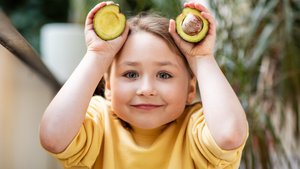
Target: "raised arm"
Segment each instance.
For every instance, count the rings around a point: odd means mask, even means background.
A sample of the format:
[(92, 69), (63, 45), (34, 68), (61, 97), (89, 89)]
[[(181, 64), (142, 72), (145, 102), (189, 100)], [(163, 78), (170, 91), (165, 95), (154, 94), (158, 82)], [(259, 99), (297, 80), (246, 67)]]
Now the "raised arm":
[(192, 70), (198, 81), (203, 107), (205, 119), (209, 129), (217, 144), (223, 149), (228, 150), (236, 148), (240, 146), (245, 141), (247, 133), (247, 125), (248, 125), (245, 113), (234, 91), (219, 67), (215, 59), (213, 54), (216, 36), (216, 28), (214, 20), (206, 8), (198, 3), (187, 3), (183, 6), (186, 7), (195, 8), (201, 11), (201, 15), (209, 21), (209, 30), (204, 40), (196, 44), (188, 43), (182, 40), (176, 33), (174, 20), (170, 20), (170, 24), (169, 31), (180, 49), (186, 57)]
[(104, 41), (97, 37), (93, 28), (93, 18), (96, 12), (102, 7), (111, 2), (101, 2), (92, 9), (87, 16), (85, 27), (85, 36), (87, 47), (87, 52), (80, 63), (66, 82), (51, 102), (45, 111), (40, 124), (40, 140), (43, 147), (49, 151), (54, 153), (58, 153), (64, 150), (69, 144), (78, 132), (84, 120), (86, 111), (94, 91), (100, 80), (112, 62), (116, 54), (122, 46), (127, 38), (128, 30), (127, 25), (125, 30), (121, 36), (111, 41)]

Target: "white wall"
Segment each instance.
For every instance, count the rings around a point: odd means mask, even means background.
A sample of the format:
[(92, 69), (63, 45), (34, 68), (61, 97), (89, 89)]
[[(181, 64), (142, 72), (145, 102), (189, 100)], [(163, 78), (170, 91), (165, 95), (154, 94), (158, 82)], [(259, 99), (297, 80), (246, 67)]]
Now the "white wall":
[(47, 152), (42, 149), (39, 142), (38, 133), (38, 126), (44, 110), (54, 95), (54, 92), (44, 79), (41, 78), (19, 60), (1, 45), (0, 46), (0, 169), (51, 169), (60, 168), (56, 160), (47, 154)]

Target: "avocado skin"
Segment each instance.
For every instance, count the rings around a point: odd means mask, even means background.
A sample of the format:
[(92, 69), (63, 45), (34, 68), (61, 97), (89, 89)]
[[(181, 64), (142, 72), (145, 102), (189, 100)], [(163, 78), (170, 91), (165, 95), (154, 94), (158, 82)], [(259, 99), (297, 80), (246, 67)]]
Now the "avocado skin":
[(94, 29), (97, 35), (102, 39), (108, 41), (108, 40), (112, 40), (118, 37), (122, 34), (125, 29), (126, 23), (126, 18), (124, 14), (120, 12), (120, 8), (119, 8), (118, 4), (110, 4), (103, 7), (97, 11), (94, 17), (93, 22)]
[[(188, 42), (195, 43), (200, 42), (206, 35), (208, 31), (209, 25), (208, 21), (204, 18), (201, 16), (201, 12), (193, 8), (184, 8), (181, 14), (177, 16), (176, 21), (176, 30), (179, 36), (183, 39)], [(202, 29), (198, 34), (192, 36), (187, 34), (183, 31), (182, 26), (181, 26), (185, 18), (189, 13), (190, 13), (198, 17), (202, 20), (203, 24)]]

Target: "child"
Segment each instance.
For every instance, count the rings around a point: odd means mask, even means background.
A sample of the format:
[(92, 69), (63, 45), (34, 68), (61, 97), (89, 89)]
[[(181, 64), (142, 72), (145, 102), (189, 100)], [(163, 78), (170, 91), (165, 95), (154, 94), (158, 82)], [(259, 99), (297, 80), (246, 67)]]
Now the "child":
[[(129, 20), (123, 33), (120, 37), (110, 41), (104, 41), (98, 38), (93, 29), (93, 17), (97, 10), (111, 2), (102, 2), (91, 10), (87, 17), (85, 31), (87, 48), (87, 52), (81, 62), (50, 104), (45, 112), (40, 125), (40, 133), (41, 145), (62, 162), (65, 168), (138, 169), (171, 169), (238, 168), (243, 148), (248, 134), (246, 117), (237, 97), (219, 68), (213, 54), (215, 39), (215, 22), (206, 8), (197, 3), (186, 3), (184, 7), (195, 8), (202, 11), (202, 16), (208, 20), (210, 25), (208, 34), (202, 43), (192, 44), (184, 41), (176, 34), (174, 21), (154, 15), (140, 15)], [(106, 77), (105, 90), (106, 99), (99, 96), (92, 97), (94, 91), (102, 77)], [(193, 103), (196, 93), (196, 80), (197, 78), (203, 104)]]

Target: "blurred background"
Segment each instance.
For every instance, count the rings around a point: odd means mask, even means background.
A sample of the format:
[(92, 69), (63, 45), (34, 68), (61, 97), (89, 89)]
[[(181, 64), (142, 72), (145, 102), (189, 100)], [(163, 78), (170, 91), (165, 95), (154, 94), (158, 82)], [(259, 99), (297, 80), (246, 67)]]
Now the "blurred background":
[[(220, 65), (240, 99), (247, 114), (250, 133), (242, 158), (241, 169), (300, 169), (300, 42), (300, 0), (197, 0), (210, 9), (218, 23), (218, 34), (215, 55)], [(100, 1), (90, 0), (71, 0), (67, 1), (55, 0), (0, 0), (0, 142), (0, 169), (61, 169), (57, 161), (41, 148), (38, 137), (38, 126), (43, 112), (55, 94), (79, 62), (85, 51), (83, 25), (87, 12)], [(168, 18), (175, 18), (181, 12), (183, 1), (165, 0), (118, 0), (122, 11), (128, 17), (134, 15), (141, 11), (157, 11)]]

